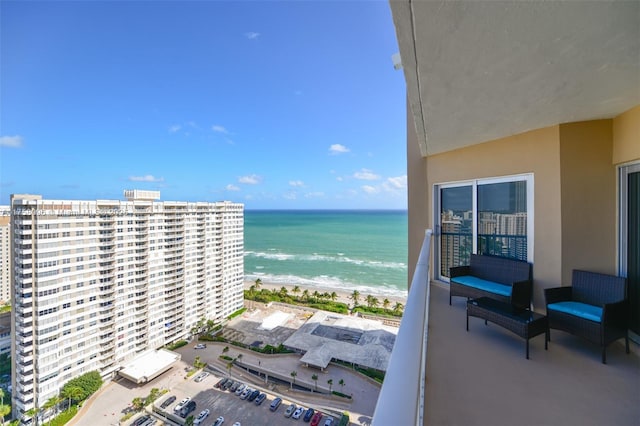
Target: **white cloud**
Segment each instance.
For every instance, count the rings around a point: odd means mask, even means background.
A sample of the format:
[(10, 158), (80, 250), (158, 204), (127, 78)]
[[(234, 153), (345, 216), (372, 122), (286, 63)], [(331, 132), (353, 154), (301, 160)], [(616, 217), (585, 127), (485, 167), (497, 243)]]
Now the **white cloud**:
[(258, 184), (262, 182), (262, 177), (254, 174), (253, 175), (241, 176), (238, 180), (239, 183), (248, 184)]
[(212, 128), (212, 130), (216, 132), (225, 134), (229, 134), (228, 130), (224, 127), (220, 125), (213, 125)]
[(229, 184), (224, 188), (228, 191), (238, 191), (241, 189), (237, 186), (232, 184)]
[(284, 199), (291, 200), (296, 200), (297, 198), (297, 194), (295, 191), (292, 191), (285, 193), (283, 196)]
[(169, 132), (174, 133), (179, 131), (182, 127), (181, 125), (173, 125), (169, 127)]
[(329, 148), (329, 150), (330, 154), (335, 155), (350, 152), (348, 148), (343, 145), (339, 144), (332, 144)]
[(343, 177), (339, 176), (335, 178), (337, 179), (336, 180), (340, 182), (341, 182), (345, 179)]
[(355, 172), (353, 175), (354, 178), (361, 180), (379, 180), (380, 176), (372, 172), (371, 170), (362, 168), (360, 172)]
[(323, 192), (310, 192), (305, 194), (305, 198), (321, 198), (325, 196), (325, 193)]
[(161, 177), (157, 178), (152, 175), (145, 175), (143, 176), (130, 176), (127, 180), (134, 182), (163, 182), (164, 178)]
[(289, 185), (293, 187), (304, 187), (304, 182), (300, 180), (295, 180), (293, 181), (289, 181)]
[(18, 148), (22, 147), (23, 142), (23, 138), (21, 136), (17, 135), (15, 136), (4, 136), (0, 137), (0, 146), (12, 148)]
[(247, 39), (252, 40), (257, 39), (260, 35), (260, 33), (256, 32), (248, 32), (244, 34)]
[(402, 175), (404, 176), (392, 177), (388, 178), (385, 184), (389, 186), (393, 189), (406, 189), (407, 187), (407, 175)]
[(374, 194), (378, 192), (378, 190), (376, 187), (368, 185), (363, 185), (362, 188), (363, 191), (369, 194)]

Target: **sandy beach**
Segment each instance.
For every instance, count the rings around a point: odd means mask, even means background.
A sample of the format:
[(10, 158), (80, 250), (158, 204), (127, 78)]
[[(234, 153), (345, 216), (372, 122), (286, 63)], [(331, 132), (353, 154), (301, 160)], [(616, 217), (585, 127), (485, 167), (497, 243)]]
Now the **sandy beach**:
[[(344, 303), (350, 306), (353, 306), (353, 301), (350, 297), (351, 293), (330, 288), (311, 286), (298, 285), (301, 291), (299, 295), (306, 289), (311, 294), (316, 291), (322, 293), (326, 292), (330, 293), (335, 292), (338, 296), (336, 301)], [(390, 308), (394, 307), (396, 303), (406, 304), (406, 298), (395, 296), (370, 293), (373, 296), (377, 298), (380, 303), (379, 307), (382, 307), (382, 303), (385, 298), (390, 301)], [(283, 287), (287, 288), (287, 289), (290, 294), (294, 294), (292, 291), (295, 286), (288, 284), (278, 284), (262, 281), (260, 285), (260, 289), (274, 289), (278, 290)], [(364, 305), (366, 304), (365, 298), (369, 295), (361, 292), (360, 295), (359, 304)], [(244, 281), (244, 289), (247, 290), (253, 285), (255, 285), (255, 281)]]

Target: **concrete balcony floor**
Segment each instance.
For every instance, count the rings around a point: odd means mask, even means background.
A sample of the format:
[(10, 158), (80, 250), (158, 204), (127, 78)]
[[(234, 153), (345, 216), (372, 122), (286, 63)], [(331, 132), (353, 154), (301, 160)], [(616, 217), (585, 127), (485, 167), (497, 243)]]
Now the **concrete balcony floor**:
[(438, 284), (431, 284), (425, 403), (425, 426), (466, 425), (496, 426), (559, 425), (565, 426), (582, 425), (640, 425), (640, 358), (637, 345), (631, 342), (631, 353), (627, 355), (624, 349), (624, 340), (612, 343), (607, 350), (607, 365), (601, 364), (601, 352), (598, 347), (582, 339), (557, 330), (551, 330), (551, 340), (548, 351), (544, 351), (544, 334), (530, 340), (530, 360), (525, 359), (525, 341), (516, 335), (491, 323), (486, 327), (482, 319), (470, 317), (469, 332), (465, 330), (466, 312), (466, 300), (455, 296), (451, 307), (448, 303), (448, 288)]

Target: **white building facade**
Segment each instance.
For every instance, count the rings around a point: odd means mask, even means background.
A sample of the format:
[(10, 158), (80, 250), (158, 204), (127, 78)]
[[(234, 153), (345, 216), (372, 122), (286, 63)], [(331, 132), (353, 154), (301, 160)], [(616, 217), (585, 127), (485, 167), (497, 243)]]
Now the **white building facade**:
[(9, 206), (0, 206), (0, 304), (7, 303), (10, 299), (11, 280), (10, 251), (10, 213)]
[(12, 289), (15, 308), (12, 320), (14, 377), (12, 377), (14, 414), (23, 413), (36, 406), (42, 407), (68, 380), (95, 369), (107, 380), (126, 362), (146, 351), (189, 337), (190, 331), (201, 318), (218, 320), (243, 307), (244, 253), (244, 209), (242, 204), (227, 202), (159, 202), (159, 191), (125, 190), (126, 200), (44, 200), (38, 195), (12, 195), (12, 260), (15, 273)]

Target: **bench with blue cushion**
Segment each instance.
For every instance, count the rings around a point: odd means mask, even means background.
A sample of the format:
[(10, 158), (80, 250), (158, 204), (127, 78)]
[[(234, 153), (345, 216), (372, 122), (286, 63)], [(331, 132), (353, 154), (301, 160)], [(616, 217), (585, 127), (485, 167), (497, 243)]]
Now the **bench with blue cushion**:
[(532, 269), (531, 264), (527, 262), (503, 257), (471, 254), (469, 266), (450, 267), (450, 306), (452, 302), (452, 296), (459, 296), (471, 299), (482, 297), (488, 297), (508, 303), (520, 308), (529, 308), (531, 303), (532, 285)]
[(601, 346), (602, 350), (602, 363), (606, 363), (606, 347), (612, 342), (624, 337), (626, 345), (626, 352), (629, 353), (628, 332), (628, 323), (627, 284), (625, 278), (604, 274), (579, 270), (574, 270), (572, 274), (572, 285), (561, 287), (545, 289), (545, 297), (547, 313), (550, 328), (561, 330), (576, 335)]

